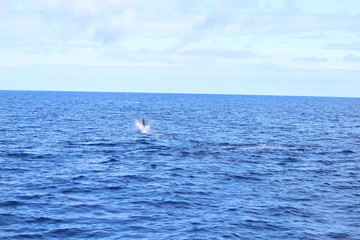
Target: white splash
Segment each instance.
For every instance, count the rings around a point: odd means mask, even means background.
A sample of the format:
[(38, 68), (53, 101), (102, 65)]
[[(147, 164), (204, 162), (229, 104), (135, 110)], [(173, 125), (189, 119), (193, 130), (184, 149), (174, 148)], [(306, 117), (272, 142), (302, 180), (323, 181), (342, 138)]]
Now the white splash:
[(138, 129), (138, 132), (144, 134), (149, 134), (150, 132), (150, 125), (147, 124), (145, 125), (142, 124), (141, 121), (136, 121), (135, 123)]

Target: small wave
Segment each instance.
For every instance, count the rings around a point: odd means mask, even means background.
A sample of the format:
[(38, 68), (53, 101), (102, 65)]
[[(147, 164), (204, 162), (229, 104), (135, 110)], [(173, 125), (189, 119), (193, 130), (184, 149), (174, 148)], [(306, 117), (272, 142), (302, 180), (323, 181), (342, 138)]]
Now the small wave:
[(39, 217), (35, 218), (26, 222), (31, 223), (43, 224), (45, 223), (48, 224), (53, 224), (64, 223), (65, 221), (61, 219), (57, 219), (46, 217)]
[(57, 229), (50, 231), (47, 235), (51, 237), (61, 238), (76, 237), (76, 236), (78, 237), (82, 235), (84, 231), (83, 229), (77, 228), (63, 228), (61, 229)]
[(66, 194), (72, 194), (85, 193), (89, 193), (97, 189), (94, 188), (86, 187), (87, 188), (83, 187), (82, 188), (78, 187), (72, 187), (70, 188), (63, 189), (62, 188), (61, 193)]
[(11, 240), (16, 239), (37, 239), (35, 240), (39, 239), (43, 239), (44, 237), (43, 235), (39, 234), (15, 234), (17, 235), (8, 236), (1, 239), (5, 239), (3, 240), (7, 239)]
[(147, 177), (136, 175), (124, 175), (121, 177), (130, 181), (146, 182), (151, 182), (152, 180), (152, 179)]
[(16, 197), (19, 199), (27, 200), (34, 199), (40, 199), (45, 195), (36, 194), (34, 195), (21, 195)]
[(247, 219), (241, 224), (243, 227), (252, 229), (257, 230), (262, 230), (279, 231), (285, 231), (289, 230), (288, 228), (281, 226), (272, 222), (263, 220), (259, 220)]
[(1, 166), (0, 170), (2, 171), (17, 172), (23, 172), (28, 171), (30, 170), (25, 168), (21, 168), (15, 167), (17, 168), (13, 167), (9, 167), (11, 168), (7, 167), (3, 168)]
[(82, 145), (89, 146), (107, 147), (116, 147), (117, 145), (116, 143), (106, 142), (85, 142), (83, 143), (82, 144)]
[(110, 186), (105, 189), (113, 191), (119, 190), (122, 190), (126, 188), (122, 186)]
[(221, 143), (219, 144), (218, 144), (221, 148), (228, 151), (237, 153), (240, 152), (262, 151), (279, 151), (290, 152), (288, 151), (295, 152), (305, 152), (311, 149), (309, 147), (303, 146), (286, 145), (266, 144), (262, 143), (256, 144), (249, 144), (251, 143), (245, 144), (241, 144), (225, 143)]
[(161, 133), (145, 133), (149, 135), (153, 135), (162, 136), (166, 134)]
[(8, 226), (6, 225), (16, 224), (22, 222), (22, 217), (19, 216), (19, 215), (7, 213), (0, 213), (0, 226)]
[(255, 176), (249, 176), (250, 172), (248, 175), (243, 176), (243, 175), (230, 174), (226, 174), (224, 175), (227, 180), (244, 181), (257, 181), (255, 182), (260, 181), (262, 181), (262, 179)]
[(354, 154), (355, 152), (351, 150), (344, 150), (339, 153), (346, 154)]
[(137, 140), (136, 143), (147, 145), (148, 145), (151, 143), (149, 142), (144, 139), (139, 139), (141, 140)]
[(21, 201), (13, 201), (12, 200), (8, 201), (0, 202), (0, 207), (14, 207), (22, 205), (26, 204), (25, 203)]
[(34, 156), (30, 153), (20, 152), (11, 152), (13, 153), (9, 152), (11, 153), (7, 153), (7, 157), (16, 158), (24, 158)]
[(79, 180), (85, 178), (85, 176), (83, 175), (79, 175), (71, 178), (73, 179), (71, 180)]
[(334, 239), (352, 239), (350, 234), (341, 232), (331, 232), (326, 235)]
[(161, 206), (168, 206), (178, 208), (189, 208), (191, 205), (192, 204), (186, 201), (170, 200), (161, 200), (160, 203)]
[(111, 158), (108, 159), (101, 162), (102, 163), (111, 163), (120, 162), (122, 161), (116, 158), (111, 157)]

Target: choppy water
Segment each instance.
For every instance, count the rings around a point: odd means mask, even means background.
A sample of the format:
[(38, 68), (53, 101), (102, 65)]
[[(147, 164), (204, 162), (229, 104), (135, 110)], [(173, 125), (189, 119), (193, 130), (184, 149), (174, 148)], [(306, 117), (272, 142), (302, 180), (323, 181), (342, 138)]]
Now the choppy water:
[[(198, 95), (101, 93), (30, 92), (2, 91), (0, 95), (0, 239), (11, 239), (222, 239), (360, 239), (360, 99), (341, 98)], [(135, 122), (144, 116), (150, 127), (150, 134), (139, 134)]]

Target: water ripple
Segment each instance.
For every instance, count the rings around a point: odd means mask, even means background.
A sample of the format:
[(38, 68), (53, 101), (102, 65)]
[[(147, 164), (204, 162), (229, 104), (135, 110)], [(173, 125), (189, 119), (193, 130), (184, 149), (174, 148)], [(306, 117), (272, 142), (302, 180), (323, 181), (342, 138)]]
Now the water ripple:
[[(0, 220), (0, 239), (233, 239), (360, 239), (359, 181), (360, 137), (357, 108), (360, 104), (359, 99), (306, 98), (247, 96), (71, 93), (21, 92), (0, 92), (0, 102), (7, 102), (0, 110)], [(145, 117), (151, 128), (147, 134), (138, 133), (133, 120)]]

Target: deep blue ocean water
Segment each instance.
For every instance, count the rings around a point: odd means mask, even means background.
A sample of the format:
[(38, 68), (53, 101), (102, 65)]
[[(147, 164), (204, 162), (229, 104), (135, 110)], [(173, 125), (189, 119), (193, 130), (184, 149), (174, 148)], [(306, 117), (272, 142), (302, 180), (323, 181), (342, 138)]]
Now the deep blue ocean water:
[[(360, 239), (360, 98), (344, 98), (163, 94), (0, 91), (0, 239), (246, 239)], [(150, 134), (139, 134), (135, 124), (143, 116), (150, 126)]]

